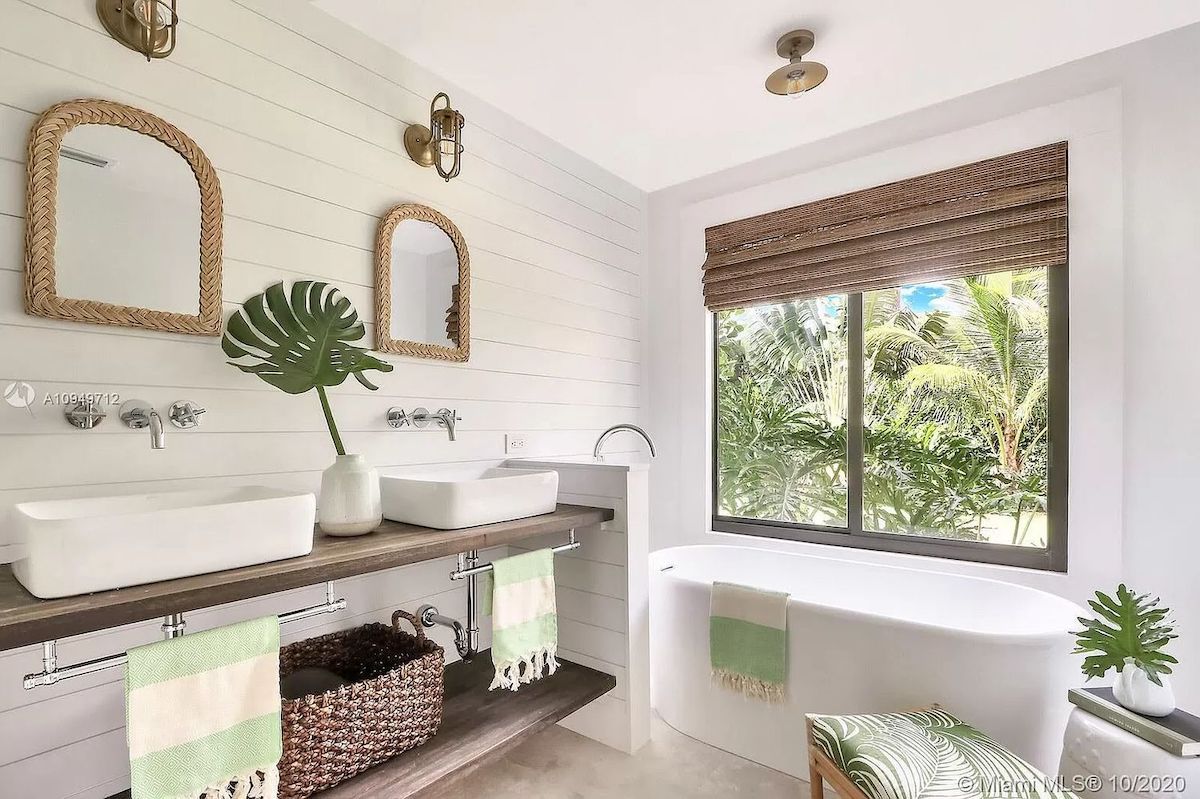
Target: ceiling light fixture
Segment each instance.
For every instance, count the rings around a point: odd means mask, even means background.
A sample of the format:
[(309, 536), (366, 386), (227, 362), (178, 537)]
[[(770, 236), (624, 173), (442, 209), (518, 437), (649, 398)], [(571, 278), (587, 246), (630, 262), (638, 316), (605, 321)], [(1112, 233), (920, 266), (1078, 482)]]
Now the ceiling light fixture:
[(799, 29), (783, 35), (777, 42), (776, 49), (779, 56), (789, 60), (789, 64), (774, 71), (767, 78), (765, 84), (768, 91), (776, 95), (789, 96), (798, 96), (809, 91), (822, 83), (828, 75), (828, 68), (819, 62), (803, 60), (803, 56), (813, 48), (815, 41), (815, 35), (811, 30)]
[(176, 10), (176, 0), (97, 0), (96, 7), (98, 16), (109, 35), (127, 47), (143, 54), (148, 60), (168, 57), (174, 51), (179, 20)]

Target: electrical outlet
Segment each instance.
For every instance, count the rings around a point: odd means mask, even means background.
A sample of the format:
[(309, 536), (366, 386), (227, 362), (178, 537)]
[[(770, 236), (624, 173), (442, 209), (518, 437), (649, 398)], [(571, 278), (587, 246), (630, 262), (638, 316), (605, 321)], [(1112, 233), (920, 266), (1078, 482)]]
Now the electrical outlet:
[(505, 439), (505, 454), (521, 454), (526, 450), (529, 444), (528, 439), (524, 434), (506, 434)]

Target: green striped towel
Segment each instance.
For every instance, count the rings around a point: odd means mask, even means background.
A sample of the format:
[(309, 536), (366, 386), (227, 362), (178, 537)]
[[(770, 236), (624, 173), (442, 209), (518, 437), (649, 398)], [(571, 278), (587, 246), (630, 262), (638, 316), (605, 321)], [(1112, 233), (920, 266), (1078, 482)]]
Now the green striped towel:
[(715, 582), (712, 589), (710, 611), (710, 658), (713, 681), (751, 697), (773, 702), (783, 701), (787, 671), (787, 593), (768, 591), (730, 583)]
[(492, 657), (496, 675), (489, 689), (506, 688), (515, 691), (523, 684), (556, 672), (558, 664), (555, 658), (558, 638), (554, 574), (554, 554), (549, 548), (494, 561), (491, 610), (493, 627)]
[(130, 748), (132, 799), (276, 799), (278, 786), (277, 764), (282, 753), (278, 618), (273, 616), (159, 642), (129, 650), (126, 674), (127, 736)]

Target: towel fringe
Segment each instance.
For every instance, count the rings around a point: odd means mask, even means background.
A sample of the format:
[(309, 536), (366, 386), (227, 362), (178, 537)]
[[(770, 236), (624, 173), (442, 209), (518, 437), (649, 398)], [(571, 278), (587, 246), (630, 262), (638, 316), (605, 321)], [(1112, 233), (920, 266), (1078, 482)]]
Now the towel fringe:
[(556, 645), (551, 644), (530, 652), (519, 658), (504, 661), (497, 664), (494, 678), (488, 691), (500, 688), (516, 691), (523, 684), (528, 684), (545, 676), (552, 675), (558, 670), (559, 664), (556, 658)]
[(277, 765), (272, 765), (247, 774), (233, 777), (221, 783), (210, 786), (198, 794), (175, 797), (171, 799), (278, 799), (279, 774)]
[(782, 703), (785, 699), (784, 685), (768, 682), (724, 669), (712, 669), (711, 676), (714, 684), (741, 693), (745, 696), (773, 703)]

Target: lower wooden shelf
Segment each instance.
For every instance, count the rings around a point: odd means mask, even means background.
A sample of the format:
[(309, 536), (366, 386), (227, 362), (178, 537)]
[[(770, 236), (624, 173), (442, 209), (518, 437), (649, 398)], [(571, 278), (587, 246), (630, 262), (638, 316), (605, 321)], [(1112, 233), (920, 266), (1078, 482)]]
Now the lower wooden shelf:
[[(561, 668), (552, 676), (521, 687), (519, 691), (487, 691), (493, 675), (490, 652), (484, 651), (470, 663), (457, 662), (446, 668), (444, 715), (438, 734), (425, 745), (408, 751), (333, 788), (316, 795), (323, 799), (432, 799), (452, 795), (455, 781), (499, 757), (527, 737), (553, 724), (614, 689), (616, 677), (560, 659)], [(128, 799), (128, 792), (109, 799)]]

